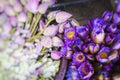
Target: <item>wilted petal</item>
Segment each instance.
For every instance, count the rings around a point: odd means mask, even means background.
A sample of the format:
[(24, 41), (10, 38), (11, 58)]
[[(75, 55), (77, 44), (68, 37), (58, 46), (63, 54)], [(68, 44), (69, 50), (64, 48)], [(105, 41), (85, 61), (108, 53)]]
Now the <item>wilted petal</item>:
[(48, 3), (43, 3), (39, 5), (38, 11), (42, 14), (46, 13), (46, 12), (48, 8)]
[(58, 37), (54, 37), (52, 38), (53, 42), (53, 46), (59, 47), (64, 45), (63, 41)]
[(58, 26), (56, 25), (52, 25), (48, 26), (44, 31), (43, 34), (46, 36), (55, 36), (57, 34), (58, 30)]
[(17, 17), (19, 22), (26, 22), (27, 18), (27, 16), (24, 12), (20, 12), (22, 13), (19, 13), (18, 17)]
[(51, 52), (51, 58), (55, 60), (59, 60), (61, 58), (60, 51), (54, 50)]
[(57, 23), (61, 23), (67, 21), (71, 16), (72, 18), (72, 14), (62, 11), (60, 13), (59, 11), (56, 15), (56, 21)]
[(41, 45), (47, 48), (51, 48), (52, 46), (52, 39), (49, 37), (42, 37), (41, 41)]
[(25, 7), (27, 8), (25, 9), (35, 14), (36, 13), (38, 12), (38, 8), (39, 2), (38, 0), (28, 0), (28, 1)]
[(82, 63), (78, 69), (79, 73), (81, 78), (84, 79), (84, 80), (89, 78), (93, 75), (94, 71), (93, 67), (92, 66), (89, 62), (85, 62), (83, 63)]

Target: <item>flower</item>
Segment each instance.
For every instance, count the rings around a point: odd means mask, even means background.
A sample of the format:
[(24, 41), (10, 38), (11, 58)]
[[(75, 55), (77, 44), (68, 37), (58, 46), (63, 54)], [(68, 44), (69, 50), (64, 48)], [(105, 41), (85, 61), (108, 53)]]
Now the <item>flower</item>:
[(27, 11), (31, 11), (29, 12), (36, 14), (38, 11), (39, 1), (37, 0), (28, 0), (28, 1), (25, 7)]
[(10, 15), (9, 20), (11, 24), (11, 25), (15, 27), (17, 24), (17, 18), (15, 16), (11, 16)]
[(63, 40), (62, 42), (62, 38), (61, 40), (59, 37), (55, 36), (52, 38), (53, 42), (53, 46), (60, 47), (64, 45)]
[(80, 52), (75, 52), (73, 55), (73, 63), (74, 63), (78, 66), (82, 64), (82, 63), (86, 61), (86, 57), (85, 57), (84, 53)]
[(104, 63), (108, 62), (108, 57), (110, 53), (110, 51), (111, 51), (109, 47), (104, 47), (102, 48), (101, 48), (99, 52), (98, 52), (96, 57), (99, 62)]
[(47, 48), (51, 48), (53, 43), (52, 42), (52, 41), (51, 37), (43, 36), (45, 37), (42, 37), (41, 41), (41, 45)]
[(19, 14), (17, 18), (19, 22), (26, 22), (27, 18), (27, 15), (23, 12), (19, 13)]
[(113, 34), (106, 34), (105, 40), (105, 44), (109, 44), (108, 45), (112, 44), (112, 42), (113, 42), (115, 37), (114, 36)]
[(51, 52), (51, 58), (55, 60), (59, 60), (61, 58), (60, 51), (54, 50)]
[(111, 33), (115, 33), (117, 30), (117, 25), (113, 23), (114, 24), (109, 24), (111, 25), (107, 27), (107, 31)]
[(65, 77), (66, 77), (66, 80), (79, 80), (79, 74), (77, 69), (72, 67), (73, 66), (69, 66)]
[(85, 26), (78, 26), (80, 27), (76, 27), (76, 31), (80, 38), (85, 39), (88, 35), (88, 28)]
[(92, 38), (95, 43), (100, 44), (102, 43), (105, 37), (105, 33), (103, 29), (104, 28), (101, 28), (95, 27), (92, 32), (91, 34)]
[(64, 32), (64, 39), (67, 45), (68, 42), (68, 44), (72, 42), (76, 37), (76, 33), (75, 28), (71, 27), (70, 28), (66, 28)]
[(45, 14), (48, 8), (48, 3), (42, 3), (41, 5), (40, 3), (38, 10), (41, 14)]
[(102, 16), (105, 21), (111, 21), (113, 16), (113, 13), (109, 11), (105, 11)]
[(15, 12), (13, 8), (11, 6), (7, 5), (6, 7), (5, 5), (5, 13), (9, 16), (15, 16)]
[(118, 34), (115, 38), (114, 43), (112, 49), (120, 49), (120, 34)]
[(62, 11), (61, 11), (57, 13), (56, 16), (56, 22), (58, 23), (62, 23), (66, 21), (71, 17), (72, 17), (72, 14)]
[(119, 24), (120, 22), (120, 16), (119, 18), (120, 14), (116, 13), (114, 13), (113, 17), (113, 21), (115, 24)]
[(57, 13), (61, 11), (58, 10), (56, 11), (52, 11), (48, 13), (47, 18), (48, 20), (55, 19)]
[(43, 33), (45, 36), (51, 36), (51, 37), (56, 35), (58, 31), (58, 26), (56, 25), (51, 25), (46, 28), (45, 29)]
[(85, 62), (81, 64), (78, 69), (80, 77), (83, 79), (88, 79), (93, 75), (94, 71), (93, 67), (92, 66), (89, 62)]
[(94, 54), (99, 50), (100, 46), (97, 44), (93, 43), (89, 43), (88, 46), (90, 53)]

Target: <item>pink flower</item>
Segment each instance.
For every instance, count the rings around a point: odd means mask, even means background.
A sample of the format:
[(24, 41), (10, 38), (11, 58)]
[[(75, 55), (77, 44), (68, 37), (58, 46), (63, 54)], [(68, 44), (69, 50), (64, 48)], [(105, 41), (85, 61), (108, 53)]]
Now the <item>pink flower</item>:
[(62, 11), (56, 14), (56, 22), (58, 23), (62, 23), (66, 21), (71, 17), (72, 17), (72, 14)]
[(27, 8), (25, 9), (35, 14), (38, 12), (38, 8), (39, 2), (38, 0), (29, 0), (25, 7)]
[(15, 13), (14, 9), (10, 6), (6, 6), (5, 9), (5, 13), (9, 16), (14, 16), (15, 14)]
[(48, 8), (48, 3), (44, 3), (40, 4), (40, 5), (38, 9), (38, 11), (42, 14), (46, 13), (46, 12)]
[(52, 41), (51, 37), (45, 37), (47, 36), (43, 37), (42, 37), (41, 41), (41, 45), (47, 48), (51, 48), (52, 46)]
[(60, 51), (55, 50), (51, 52), (51, 58), (55, 60), (59, 60), (61, 58)]
[(50, 5), (48, 6), (55, 4), (56, 0), (42, 0), (42, 3), (48, 3)]
[(3, 29), (4, 33), (9, 33), (11, 31), (12, 27), (10, 23), (8, 22), (7, 22), (3, 24)]
[(55, 46), (59, 47), (64, 45), (63, 41), (58, 37), (56, 36), (52, 38), (53, 42), (53, 46)]
[(45, 29), (43, 34), (46, 36), (55, 36), (57, 34), (58, 30), (58, 26), (54, 25), (51, 25), (49, 26)]
[(63, 22), (65, 23), (61, 23), (59, 26), (59, 33), (63, 33), (64, 29), (65, 29), (66, 25), (67, 22)]
[(39, 23), (39, 27), (40, 31), (43, 31), (44, 29), (45, 24), (43, 20), (40, 20)]
[(10, 16), (9, 19), (12, 26), (16, 26), (17, 24), (17, 20), (15, 16)]
[(23, 8), (21, 4), (18, 0), (14, 0), (14, 2), (13, 7), (16, 12), (20, 12), (24, 9)]
[(19, 17), (17, 17), (19, 22), (26, 22), (27, 18), (27, 15), (23, 12), (22, 12), (17, 16)]
[(48, 14), (47, 16), (48, 20), (53, 19), (54, 19), (57, 13), (61, 11), (58, 10), (57, 11), (53, 11)]

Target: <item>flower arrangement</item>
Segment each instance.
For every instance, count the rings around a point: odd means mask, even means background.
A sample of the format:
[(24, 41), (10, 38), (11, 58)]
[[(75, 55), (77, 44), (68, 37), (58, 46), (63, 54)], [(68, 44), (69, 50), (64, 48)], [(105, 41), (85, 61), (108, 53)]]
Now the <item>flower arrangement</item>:
[[(89, 20), (87, 25), (80, 25), (72, 16), (72, 14), (59, 10), (54, 11), (50, 11), (47, 9), (57, 1), (54, 0), (1, 0), (0, 7), (0, 63), (0, 80), (9, 80), (7, 79), (14, 80), (64, 80), (62, 79), (69, 80), (92, 80), (115, 79), (119, 78), (118, 74), (117, 76), (111, 75), (112, 71), (120, 72), (119, 68), (120, 54), (120, 21), (119, 16), (120, 10), (119, 5), (120, 7), (120, 2), (118, 2), (118, 6), (115, 13), (109, 11), (105, 11), (101, 17)], [(110, 77), (113, 76), (113, 78)], [(116, 69), (111, 69), (114, 68)]]

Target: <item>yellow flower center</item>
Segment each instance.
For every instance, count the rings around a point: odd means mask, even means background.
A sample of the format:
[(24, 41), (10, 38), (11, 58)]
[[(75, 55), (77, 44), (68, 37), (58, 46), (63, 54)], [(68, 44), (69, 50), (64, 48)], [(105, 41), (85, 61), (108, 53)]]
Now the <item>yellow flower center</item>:
[(101, 59), (106, 58), (108, 57), (106, 56), (108, 56), (106, 52), (102, 52), (101, 54), (100, 52), (100, 57)]
[(67, 32), (67, 35), (66, 35), (68, 39), (72, 39), (73, 38), (75, 33), (72, 31)]
[(78, 62), (83, 62), (85, 58), (83, 55), (84, 54), (79, 53), (81, 54), (77, 54), (76, 59)]

